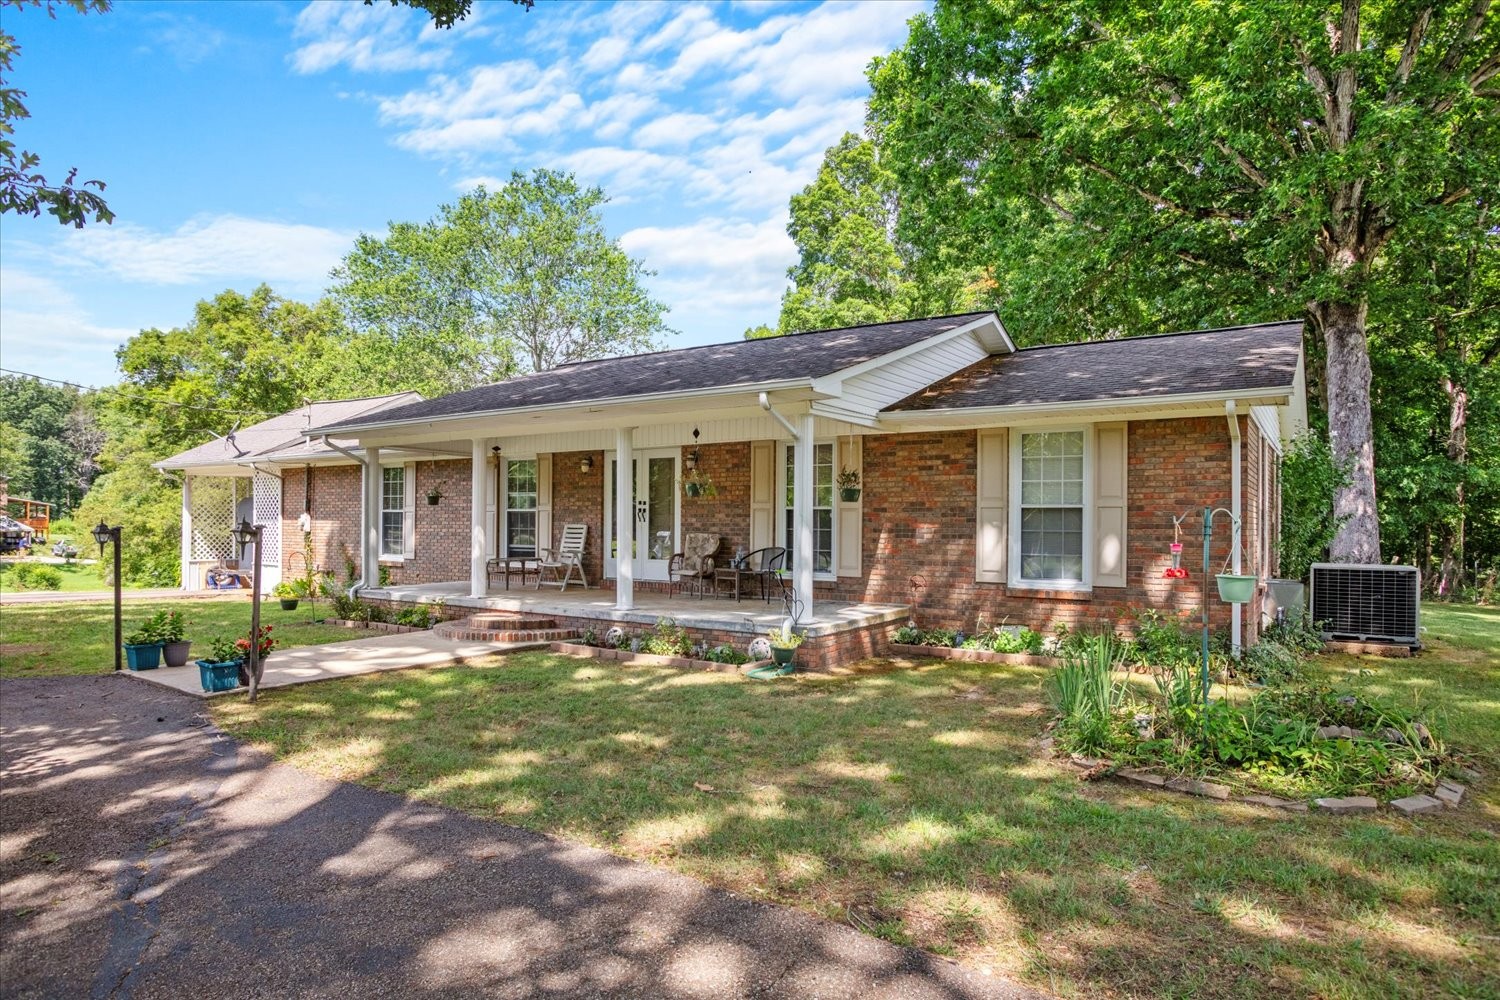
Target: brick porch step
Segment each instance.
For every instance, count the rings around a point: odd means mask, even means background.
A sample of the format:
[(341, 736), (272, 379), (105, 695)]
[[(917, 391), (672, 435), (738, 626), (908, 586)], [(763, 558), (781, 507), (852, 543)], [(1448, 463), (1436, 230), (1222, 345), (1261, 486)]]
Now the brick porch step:
[(460, 641), (505, 642), (543, 642), (564, 641), (577, 637), (576, 629), (557, 628), (554, 620), (531, 616), (514, 615), (502, 612), (477, 614), (469, 618), (440, 623), (433, 628), (433, 633), (442, 638)]

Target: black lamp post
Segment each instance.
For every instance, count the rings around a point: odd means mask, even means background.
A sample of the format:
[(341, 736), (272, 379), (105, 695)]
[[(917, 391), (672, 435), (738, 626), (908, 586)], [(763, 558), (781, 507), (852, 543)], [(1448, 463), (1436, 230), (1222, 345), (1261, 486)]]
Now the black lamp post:
[(259, 653), (260, 610), (261, 596), (260, 592), (262, 540), (263, 525), (258, 524), (252, 525), (246, 518), (231, 532), (241, 558), (243, 558), (245, 547), (254, 544), (254, 553), (252, 583), (252, 614), (247, 666), (249, 700), (254, 702), (257, 697), (262, 668)]
[(99, 546), (100, 558), (103, 559), (105, 543), (113, 541), (114, 551), (113, 563), (115, 672), (122, 671), (122, 594), (120, 542), (121, 538), (121, 526), (110, 527), (102, 520), (91, 532)]

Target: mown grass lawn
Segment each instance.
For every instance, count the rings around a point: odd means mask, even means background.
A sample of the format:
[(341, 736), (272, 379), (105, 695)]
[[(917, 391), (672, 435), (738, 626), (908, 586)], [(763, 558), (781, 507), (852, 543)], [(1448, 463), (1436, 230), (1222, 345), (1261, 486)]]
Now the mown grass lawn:
[[(102, 673), (113, 670), (113, 605), (109, 602), (0, 605), (0, 678)], [(227, 599), (133, 600), (124, 601), (124, 631), (127, 635), (152, 613), (159, 609), (182, 610), (187, 622), (187, 638), (195, 643), (192, 656), (206, 655), (210, 638), (220, 635), (235, 636), (249, 633), (251, 606), (247, 595)], [(297, 611), (282, 611), (276, 601), (262, 602), (262, 622), (273, 625), (281, 649), (346, 640), (357, 637), (344, 628), (313, 624), (308, 602), (303, 602)]]
[(765, 682), (528, 654), (462, 668), (377, 675), (266, 693), (257, 707), (238, 700), (214, 703), (215, 718), (229, 731), (307, 769), (436, 802), (673, 868), (753, 897), (787, 903), (1066, 995), (1236, 997), (1295, 995), (1370, 997), (1494, 996), (1500, 975), (1500, 802), (1494, 777), (1500, 757), (1500, 612), (1430, 609), (1431, 653), (1413, 661), (1328, 658), (1317, 669), (1435, 706), (1483, 774), (1463, 809), (1418, 818), (1294, 815), (1080, 780), (1072, 769), (1039, 756), (1035, 741), (1045, 720), (1040, 669), (937, 661), (880, 665), (850, 676)]

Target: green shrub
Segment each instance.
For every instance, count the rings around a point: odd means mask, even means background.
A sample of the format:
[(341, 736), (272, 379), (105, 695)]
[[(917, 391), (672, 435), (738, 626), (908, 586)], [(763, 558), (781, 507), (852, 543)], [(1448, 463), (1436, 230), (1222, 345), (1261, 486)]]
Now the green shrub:
[(685, 630), (676, 623), (671, 617), (658, 618), (653, 630), (644, 637), (641, 646), (642, 652), (666, 656), (691, 656), (693, 649), (693, 645)]
[(708, 647), (700, 651), (699, 658), (712, 662), (723, 663), (737, 665), (748, 662), (750, 658), (747, 654), (736, 649), (731, 644), (723, 644), (716, 646)]
[(391, 613), (385, 607), (378, 605), (364, 605), (365, 617), (364, 621), (379, 623), (387, 623), (391, 621)]
[(44, 564), (20, 563), (11, 568), (8, 574), (8, 582), (13, 590), (33, 590), (56, 591), (60, 590), (63, 582), (61, 572), (55, 568)]
[(922, 635), (922, 644), (930, 646), (949, 647), (953, 646), (957, 636), (957, 631), (948, 629), (935, 628), (924, 631)]
[(1003, 653), (1040, 655), (1043, 651), (1045, 639), (1041, 634), (1027, 627), (1016, 629), (1007, 629), (1002, 627), (995, 633), (989, 647), (995, 652)]
[(908, 645), (918, 645), (923, 643), (923, 632), (914, 626), (907, 625), (897, 628), (891, 637), (894, 643)]
[(425, 629), (432, 627), (435, 622), (435, 618), (426, 606), (417, 606), (402, 610), (394, 616), (394, 624)]
[(1268, 686), (1285, 684), (1302, 676), (1301, 660), (1295, 651), (1273, 640), (1263, 638), (1259, 643), (1245, 649), (1236, 670), (1241, 676)]
[(1352, 464), (1341, 466), (1335, 459), (1326, 438), (1309, 431), (1295, 439), (1285, 453), (1281, 465), (1281, 496), (1282, 506), (1281, 529), (1276, 545), (1281, 571), (1288, 579), (1306, 580), (1311, 564), (1321, 560), (1344, 520), (1334, 516), (1333, 497), (1348, 482)]
[(1280, 645), (1303, 655), (1315, 654), (1323, 648), (1320, 624), (1312, 620), (1311, 613), (1304, 610), (1303, 614), (1295, 618), (1288, 617), (1285, 622), (1272, 622), (1261, 631), (1261, 639), (1274, 641)]

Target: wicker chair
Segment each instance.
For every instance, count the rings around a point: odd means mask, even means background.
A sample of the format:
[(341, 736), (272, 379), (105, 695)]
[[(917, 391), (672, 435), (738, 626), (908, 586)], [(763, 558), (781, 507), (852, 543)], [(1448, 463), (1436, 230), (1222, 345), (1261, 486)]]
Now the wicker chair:
[(713, 580), (715, 572), (715, 556), (721, 545), (721, 537), (710, 533), (690, 532), (685, 535), (683, 551), (672, 555), (668, 566), (669, 582), (669, 592), (673, 594), (688, 590), (694, 591), (701, 600), (709, 583)]

